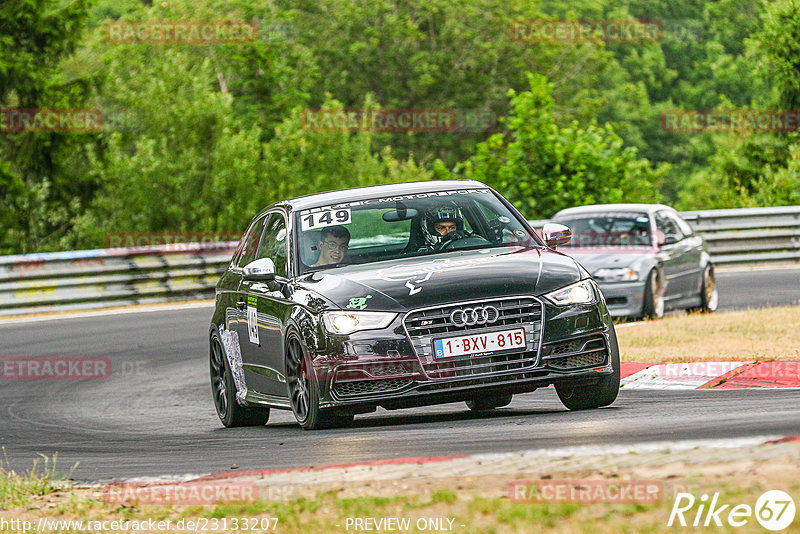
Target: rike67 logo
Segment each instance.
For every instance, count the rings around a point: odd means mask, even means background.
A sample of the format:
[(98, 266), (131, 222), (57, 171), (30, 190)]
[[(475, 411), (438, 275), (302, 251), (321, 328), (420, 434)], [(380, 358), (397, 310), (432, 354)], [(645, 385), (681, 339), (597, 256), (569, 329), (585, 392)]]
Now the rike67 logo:
[(723, 504), (719, 502), (719, 493), (715, 493), (709, 500), (709, 495), (704, 494), (698, 499), (690, 493), (678, 493), (671, 511), (667, 525), (671, 527), (676, 524), (683, 526), (703, 527), (728, 525), (737, 528), (746, 525), (754, 518), (764, 528), (771, 531), (779, 531), (788, 527), (794, 519), (796, 511), (794, 500), (786, 493), (779, 490), (771, 490), (762, 494), (756, 502), (754, 508), (747, 504)]

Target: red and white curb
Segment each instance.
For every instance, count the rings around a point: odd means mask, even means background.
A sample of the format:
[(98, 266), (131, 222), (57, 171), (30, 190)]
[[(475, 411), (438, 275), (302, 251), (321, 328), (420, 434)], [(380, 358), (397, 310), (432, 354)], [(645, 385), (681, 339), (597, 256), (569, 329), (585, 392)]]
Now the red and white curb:
[(800, 361), (749, 361), (745, 362), (701, 362), (653, 364), (636, 362), (622, 362), (621, 367), (621, 387), (625, 389), (727, 389), (758, 388), (800, 388)]

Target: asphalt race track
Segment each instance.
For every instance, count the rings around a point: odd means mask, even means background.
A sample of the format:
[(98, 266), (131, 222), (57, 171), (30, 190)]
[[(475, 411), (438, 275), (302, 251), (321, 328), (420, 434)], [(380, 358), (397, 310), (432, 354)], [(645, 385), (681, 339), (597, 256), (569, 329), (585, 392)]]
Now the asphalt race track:
[[(207, 323), (212, 309), (206, 306), (166, 311), (18, 322), (0, 325), (0, 356), (85, 356), (110, 358), (113, 372), (108, 380), (75, 381), (0, 381), (0, 442), (13, 469), (27, 470), (39, 453), (51, 456), (57, 452), (59, 470), (65, 471), (80, 461), (73, 478), (89, 480), (228, 471), (234, 463), (242, 470), (346, 463), (378, 459), (510, 451), (578, 445), (599, 445), (654, 441), (797, 434), (800, 429), (800, 407), (797, 390), (654, 391), (622, 390), (616, 403), (608, 408), (586, 412), (567, 412), (551, 388), (520, 396), (508, 407), (485, 416), (469, 413), (463, 403), (358, 416), (351, 428), (312, 432), (301, 431), (289, 412), (275, 411), (267, 427), (223, 430), (212, 407), (208, 374)], [(794, 303), (800, 301), (800, 268), (719, 273), (721, 310)]]

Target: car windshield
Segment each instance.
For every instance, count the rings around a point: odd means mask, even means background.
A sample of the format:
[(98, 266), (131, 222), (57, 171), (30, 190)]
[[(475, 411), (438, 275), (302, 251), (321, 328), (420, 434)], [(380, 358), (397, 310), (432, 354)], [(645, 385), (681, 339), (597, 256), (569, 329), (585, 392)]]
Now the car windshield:
[(301, 273), (350, 264), (361, 264), (400, 258), (444, 253), (455, 250), (483, 249), (502, 246), (530, 247), (542, 245), (490, 189), (476, 189), (413, 194), (351, 202), (298, 211), (295, 223)]
[(554, 218), (553, 222), (568, 226), (572, 231), (573, 237), (570, 243), (565, 246), (575, 248), (598, 247), (651, 246), (652, 242), (650, 223), (650, 217), (645, 213), (592, 213), (568, 215)]

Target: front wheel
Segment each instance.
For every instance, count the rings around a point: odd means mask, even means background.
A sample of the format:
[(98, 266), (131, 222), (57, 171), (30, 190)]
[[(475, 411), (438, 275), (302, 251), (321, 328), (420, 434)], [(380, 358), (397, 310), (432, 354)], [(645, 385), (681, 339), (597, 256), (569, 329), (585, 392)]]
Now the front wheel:
[(292, 411), (297, 421), (304, 430), (313, 430), (347, 425), (352, 422), (355, 414), (334, 410), (323, 410), (319, 408), (320, 396), (320, 388), (318, 379), (311, 363), (310, 358), (302, 343), (296, 335), (292, 334), (288, 339), (286, 361), (288, 395)]
[(650, 271), (645, 288), (643, 307), (643, 314), (645, 318), (652, 319), (662, 318), (664, 315), (664, 303), (663, 290), (658, 273), (655, 269)]
[(610, 405), (615, 401), (619, 391), (620, 381), (620, 370), (619, 351), (614, 328), (611, 324), (609, 341), (610, 349), (610, 360), (613, 370), (611, 374), (603, 375), (596, 384), (586, 385), (574, 385), (567, 382), (554, 384), (556, 391), (562, 403), (570, 410), (579, 410), (592, 409)]
[(234, 382), (227, 358), (219, 338), (215, 332), (210, 341), (210, 374), (212, 393), (216, 411), (220, 420), (225, 427), (260, 426), (268, 422), (270, 414), (270, 408), (245, 407), (240, 405), (236, 399), (236, 391)]

